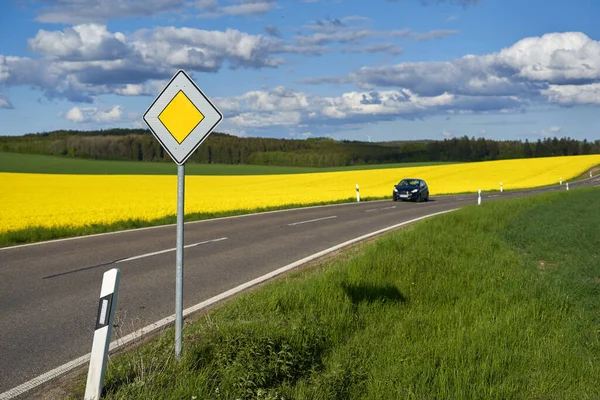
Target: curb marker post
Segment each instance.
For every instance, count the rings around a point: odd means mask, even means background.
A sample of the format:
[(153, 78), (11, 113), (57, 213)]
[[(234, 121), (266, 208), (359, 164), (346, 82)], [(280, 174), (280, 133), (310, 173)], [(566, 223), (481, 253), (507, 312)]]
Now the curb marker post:
[(102, 392), (104, 378), (112, 328), (117, 301), (118, 290), (120, 279), (120, 271), (117, 267), (104, 273), (102, 283), (97, 317), (87, 379), (85, 394), (84, 400), (98, 400)]
[(478, 192), (478, 205), (480, 205), (482, 200), (481, 197), (481, 189), (479, 189)]
[(562, 178), (561, 176), (559, 183), (561, 186), (562, 184)]
[(566, 185), (566, 189), (568, 192), (569, 188), (569, 184), (567, 181)]
[(357, 202), (360, 202), (359, 184), (356, 184), (356, 194)]

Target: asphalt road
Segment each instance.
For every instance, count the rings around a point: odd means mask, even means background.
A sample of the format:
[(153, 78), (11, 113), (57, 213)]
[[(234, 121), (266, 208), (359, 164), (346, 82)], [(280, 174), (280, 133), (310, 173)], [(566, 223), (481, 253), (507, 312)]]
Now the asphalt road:
[[(0, 249), (0, 394), (50, 370), (90, 352), (103, 272), (115, 267), (121, 268), (121, 279), (113, 340), (173, 314), (175, 310), (175, 225)], [(418, 217), (476, 203), (477, 194), (433, 197), (426, 203), (379, 201), (290, 210), (189, 223), (185, 227), (184, 309), (281, 267), (354, 238)], [(483, 195), (483, 202), (516, 197), (554, 190), (565, 190), (565, 185), (550, 188)], [(584, 186), (600, 186), (600, 176), (570, 184), (573, 189)]]

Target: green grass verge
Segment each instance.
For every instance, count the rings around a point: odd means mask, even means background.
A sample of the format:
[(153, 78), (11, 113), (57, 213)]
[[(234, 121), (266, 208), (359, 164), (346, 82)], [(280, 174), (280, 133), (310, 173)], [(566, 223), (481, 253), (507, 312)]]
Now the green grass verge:
[[(177, 175), (177, 165), (172, 163), (93, 160), (53, 156), (0, 152), (0, 172), (28, 173), (69, 174), (87, 174), (112, 175), (116, 174), (155, 175)], [(413, 167), (420, 166), (450, 164), (442, 162), (412, 163), (367, 165), (347, 167), (328, 168), (286, 167), (272, 166), (246, 165), (200, 164), (186, 163), (186, 175), (258, 175), (307, 173), (394, 168)]]
[[(109, 360), (105, 383), (105, 399), (537, 399), (600, 399), (600, 258), (597, 250), (600, 246), (599, 190), (583, 189), (473, 206), (413, 225), (347, 251), (341, 255), (266, 284), (200, 316), (184, 329), (183, 358), (180, 364), (173, 362), (173, 329), (146, 345)], [(72, 395), (81, 399), (81, 383)]]

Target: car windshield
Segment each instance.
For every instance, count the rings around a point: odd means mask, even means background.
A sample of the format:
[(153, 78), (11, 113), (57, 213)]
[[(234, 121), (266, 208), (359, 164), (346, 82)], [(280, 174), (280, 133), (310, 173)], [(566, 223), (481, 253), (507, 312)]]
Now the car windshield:
[(420, 184), (420, 180), (414, 179), (403, 179), (399, 184), (399, 186), (417, 186)]

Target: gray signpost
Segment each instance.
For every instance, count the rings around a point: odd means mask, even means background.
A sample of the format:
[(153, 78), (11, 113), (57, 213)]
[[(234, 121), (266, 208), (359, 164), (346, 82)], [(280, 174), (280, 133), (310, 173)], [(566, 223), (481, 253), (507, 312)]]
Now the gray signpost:
[(183, 70), (179, 70), (153, 102), (144, 115), (143, 119), (162, 146), (178, 166), (177, 215), (176, 260), (176, 302), (175, 325), (175, 359), (180, 361), (182, 345), (184, 246), (184, 201), (185, 189), (185, 162), (189, 157), (201, 144), (221, 121), (223, 116), (192, 80)]

